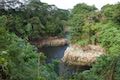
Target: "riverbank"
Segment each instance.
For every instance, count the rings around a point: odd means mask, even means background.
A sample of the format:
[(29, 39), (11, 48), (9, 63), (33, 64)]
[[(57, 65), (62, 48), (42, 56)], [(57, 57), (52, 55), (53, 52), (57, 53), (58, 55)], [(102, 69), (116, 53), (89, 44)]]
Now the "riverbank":
[(88, 45), (83, 47), (79, 45), (70, 45), (66, 50), (64, 54), (64, 57), (62, 59), (63, 62), (69, 65), (84, 66), (91, 66), (95, 61), (96, 63), (96, 59), (102, 55), (106, 54), (105, 53), (104, 47), (103, 49), (100, 45)]
[(31, 44), (32, 44), (38, 47), (39, 48), (46, 46), (63, 46), (69, 44), (68, 40), (62, 37), (48, 37), (50, 38), (43, 39), (39, 39), (32, 41), (31, 40)]

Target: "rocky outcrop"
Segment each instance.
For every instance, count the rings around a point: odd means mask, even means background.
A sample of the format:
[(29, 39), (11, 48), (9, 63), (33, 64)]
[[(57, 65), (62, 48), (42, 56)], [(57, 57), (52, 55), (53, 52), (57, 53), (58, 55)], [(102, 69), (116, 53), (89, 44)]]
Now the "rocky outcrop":
[(32, 44), (37, 46), (39, 48), (45, 46), (62, 46), (68, 44), (68, 43), (67, 39), (63, 38), (54, 37), (50, 37), (50, 38), (40, 40), (36, 40), (31, 42)]
[(76, 45), (70, 45), (66, 50), (64, 54), (64, 57), (62, 59), (63, 62), (69, 64), (70, 65), (74, 65), (87, 66), (85, 65), (89, 66), (93, 63), (95, 62), (97, 57), (101, 57), (100, 56), (105, 54), (105, 50), (101, 47), (98, 45), (90, 45), (83, 47)]

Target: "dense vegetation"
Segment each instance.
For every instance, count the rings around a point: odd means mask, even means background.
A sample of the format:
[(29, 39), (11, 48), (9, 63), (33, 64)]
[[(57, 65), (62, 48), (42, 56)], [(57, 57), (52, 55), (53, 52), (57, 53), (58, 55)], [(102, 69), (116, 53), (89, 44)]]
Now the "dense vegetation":
[[(101, 10), (96, 10), (98, 9), (94, 6), (90, 6), (84, 3), (78, 4), (69, 12), (68, 10), (58, 9), (56, 6), (43, 3), (38, 0), (26, 0), (22, 2), (18, 0), (1, 0), (0, 3), (0, 80), (120, 80), (120, 58), (119, 60), (120, 53), (119, 55), (120, 49), (120, 3), (119, 3), (112, 5), (108, 4), (104, 6), (103, 6)], [(70, 26), (70, 40), (72, 44), (78, 44), (84, 46), (89, 44), (93, 44), (95, 45), (99, 44), (105, 48), (107, 54), (98, 58), (97, 62), (93, 64), (92, 69), (81, 72), (77, 71), (73, 76), (67, 75), (69, 77), (63, 76), (59, 76), (58, 71), (58, 66), (59, 62), (58, 61), (54, 61), (54, 62), (50, 64), (46, 64), (45, 61), (46, 58), (43, 53), (39, 53), (39, 52), (36, 47), (30, 44), (29, 41), (35, 39), (41, 39), (50, 37), (59, 36), (63, 37), (64, 35), (64, 30), (66, 26)]]
[(55, 62), (56, 66), (53, 64), (45, 64), (45, 61), (46, 57), (42, 54), (44, 53), (39, 53), (36, 47), (31, 45), (28, 41), (35, 39), (39, 39), (57, 36), (64, 36), (64, 26), (66, 25), (66, 21), (68, 18), (68, 13), (70, 13), (66, 10), (59, 9), (55, 6), (53, 5), (49, 5), (45, 3), (43, 3), (38, 0), (29, 0), (25, 2), (21, 2), (18, 0), (1, 0), (0, 3), (0, 80), (56, 80), (57, 76), (57, 74), (54, 69), (54, 67), (57, 67), (57, 62)]
[[(29, 0), (25, 2), (21, 2), (18, 0), (3, 0), (0, 2), (1, 8), (0, 14), (2, 19), (3, 17), (6, 24), (6, 29), (11, 32), (13, 32), (17, 35), (22, 38), (31, 39), (36, 38), (40, 38), (44, 36), (44, 37), (51, 36), (62, 36), (63, 34), (63, 30), (66, 23), (65, 20), (67, 20), (69, 11), (65, 10), (59, 9), (55, 6), (53, 5), (49, 5), (45, 3), (43, 3), (38, 0)], [(16, 7), (13, 6), (16, 5)]]
[(106, 52), (107, 54), (98, 58), (97, 62), (94, 64), (93, 65), (91, 69), (83, 72), (82, 73), (78, 72), (77, 75), (74, 76), (72, 80), (119, 80), (120, 78), (120, 68), (119, 59), (120, 53), (119, 55), (120, 49), (120, 3), (119, 3), (112, 5), (108, 4), (102, 7), (103, 8), (99, 11), (93, 6), (89, 6), (83, 3), (84, 4), (80, 4), (76, 5), (72, 11), (72, 14), (70, 19), (69, 22), (71, 26), (71, 37), (72, 35), (71, 41), (72, 43), (76, 43), (84, 46), (88, 44), (98, 44), (102, 46), (106, 49)]

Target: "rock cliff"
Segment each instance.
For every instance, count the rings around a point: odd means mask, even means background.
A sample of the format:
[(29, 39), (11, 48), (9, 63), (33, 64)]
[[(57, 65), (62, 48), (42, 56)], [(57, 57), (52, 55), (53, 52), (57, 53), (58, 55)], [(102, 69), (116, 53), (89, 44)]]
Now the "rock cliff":
[(83, 47), (76, 45), (70, 45), (66, 50), (64, 54), (64, 57), (62, 59), (63, 62), (69, 64), (70, 65), (74, 65), (87, 66), (85, 65), (89, 66), (93, 63), (95, 62), (97, 57), (101, 57), (100, 56), (105, 54), (105, 50), (101, 47), (98, 45), (88, 45)]

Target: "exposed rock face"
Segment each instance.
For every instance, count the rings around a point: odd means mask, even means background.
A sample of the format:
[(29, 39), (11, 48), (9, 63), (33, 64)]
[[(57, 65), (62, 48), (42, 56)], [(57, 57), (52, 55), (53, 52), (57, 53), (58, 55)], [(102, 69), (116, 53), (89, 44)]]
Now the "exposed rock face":
[(70, 65), (74, 65), (87, 66), (85, 65), (89, 66), (93, 63), (95, 62), (97, 57), (101, 57), (100, 56), (105, 54), (105, 50), (101, 47), (98, 45), (90, 45), (83, 47), (75, 45), (70, 45), (66, 50), (63, 58), (62, 59), (63, 62), (69, 64)]
[(62, 46), (68, 44), (68, 40), (64, 38), (51, 37), (49, 38), (40, 40), (32, 41), (32, 44), (36, 45), (37, 47), (50, 46)]

